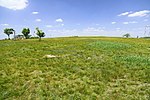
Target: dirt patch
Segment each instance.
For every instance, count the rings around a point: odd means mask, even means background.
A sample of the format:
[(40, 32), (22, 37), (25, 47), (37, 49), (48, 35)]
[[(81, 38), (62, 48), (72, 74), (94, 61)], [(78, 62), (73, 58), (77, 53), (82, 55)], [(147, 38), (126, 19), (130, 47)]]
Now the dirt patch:
[(46, 55), (42, 57), (45, 58), (55, 58), (60, 56), (52, 55)]

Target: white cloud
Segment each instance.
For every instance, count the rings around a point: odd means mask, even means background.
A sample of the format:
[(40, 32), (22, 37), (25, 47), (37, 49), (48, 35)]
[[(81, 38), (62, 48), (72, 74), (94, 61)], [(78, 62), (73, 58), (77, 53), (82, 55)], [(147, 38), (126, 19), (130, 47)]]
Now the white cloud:
[(134, 24), (139, 22), (134, 21), (130, 21), (132, 22), (128, 22)]
[(111, 22), (111, 24), (116, 24), (116, 22)]
[(61, 19), (56, 19), (56, 22), (62, 22), (64, 21), (60, 18)]
[(32, 14), (38, 14), (40, 12), (32, 12)]
[(9, 26), (9, 24), (0, 24), (3, 26)]
[(123, 22), (123, 24), (129, 24), (129, 22)]
[(133, 13), (128, 15), (128, 17), (143, 17), (148, 15), (149, 13), (150, 15), (150, 10), (145, 10), (136, 12)]
[(46, 25), (46, 27), (50, 28), (54, 26), (51, 25)]
[(34, 21), (38, 22), (41, 22), (41, 19), (37, 19)]
[(61, 26), (64, 26), (64, 24), (61, 24)]
[(20, 10), (26, 8), (28, 5), (28, 0), (0, 0), (0, 6), (10, 9), (15, 10)]
[(139, 22), (136, 21), (132, 21), (128, 22), (123, 22), (123, 24), (135, 24)]
[(129, 12), (125, 12), (118, 15), (119, 16), (124, 16), (129, 14), (133, 12), (131, 11)]

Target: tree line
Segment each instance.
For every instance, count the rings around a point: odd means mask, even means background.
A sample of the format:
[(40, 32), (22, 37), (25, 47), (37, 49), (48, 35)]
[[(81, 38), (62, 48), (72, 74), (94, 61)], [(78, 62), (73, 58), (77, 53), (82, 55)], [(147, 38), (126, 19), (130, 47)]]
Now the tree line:
[[(10, 35), (13, 34), (14, 34), (14, 40), (16, 38), (15, 35), (15, 30), (12, 28), (6, 28), (5, 27), (4, 32), (8, 37), (8, 40), (10, 40)], [(30, 33), (30, 29), (28, 28), (23, 28), (22, 33), (25, 38), (25, 39), (29, 39), (31, 35), (29, 35)], [(37, 27), (36, 30), (36, 35), (38, 36), (39, 40), (40, 42), (41, 40), (42, 39), (40, 38), (45, 37), (45, 33)]]

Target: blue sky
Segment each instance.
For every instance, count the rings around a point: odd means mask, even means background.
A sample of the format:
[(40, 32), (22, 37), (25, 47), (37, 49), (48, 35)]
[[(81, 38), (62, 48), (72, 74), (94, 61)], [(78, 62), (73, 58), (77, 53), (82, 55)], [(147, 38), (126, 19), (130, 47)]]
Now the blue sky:
[(46, 34), (46, 37), (51, 37), (70, 36), (74, 36), (78, 35), (83, 36), (121, 36), (126, 33), (130, 33), (133, 37), (139, 36), (143, 36), (144, 34), (144, 28), (146, 25), (150, 25), (150, 0), (0, 0), (0, 39), (8, 37), (3, 33), (4, 28), (8, 28), (11, 27), (15, 29), (17, 34), (21, 34), (22, 28), (26, 27), (27, 28), (29, 27), (33, 36), (36, 36), (34, 32), (36, 27), (38, 27), (43, 30)]

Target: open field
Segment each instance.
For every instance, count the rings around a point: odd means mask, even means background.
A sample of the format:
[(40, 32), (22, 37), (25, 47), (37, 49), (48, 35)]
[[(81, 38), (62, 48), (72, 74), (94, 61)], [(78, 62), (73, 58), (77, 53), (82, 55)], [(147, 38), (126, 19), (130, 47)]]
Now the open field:
[[(70, 37), (68, 38), (63, 38), (43, 39), (40, 43), (37, 39), (31, 40), (26, 40), (12, 41), (10, 40), (0, 41), (0, 100), (6, 99), (10, 100), (15, 99), (22, 100), (26, 100), (30, 99), (35, 100), (55, 99), (57, 100), (61, 99), (65, 100), (69, 99), (74, 100), (114, 100), (146, 100), (150, 99), (150, 39), (136, 39), (116, 38), (94, 37)], [(48, 55), (53, 55), (53, 59), (46, 56)]]

